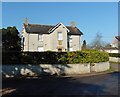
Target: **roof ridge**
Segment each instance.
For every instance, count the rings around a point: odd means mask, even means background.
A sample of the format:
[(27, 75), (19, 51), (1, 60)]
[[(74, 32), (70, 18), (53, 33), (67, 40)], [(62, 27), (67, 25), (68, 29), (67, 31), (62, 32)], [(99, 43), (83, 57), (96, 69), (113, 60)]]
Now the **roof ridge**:
[(42, 26), (55, 26), (53, 25), (42, 24), (29, 24), (27, 25), (32, 25), (37, 26), (35, 25)]

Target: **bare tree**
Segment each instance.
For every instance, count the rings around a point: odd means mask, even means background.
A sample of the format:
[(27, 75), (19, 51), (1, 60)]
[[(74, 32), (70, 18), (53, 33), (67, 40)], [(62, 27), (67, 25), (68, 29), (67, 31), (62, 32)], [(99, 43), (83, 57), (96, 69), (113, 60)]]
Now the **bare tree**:
[(99, 49), (103, 47), (104, 47), (105, 44), (106, 43), (102, 41), (102, 37), (103, 37), (101, 33), (97, 32), (95, 37), (91, 44), (89, 44), (89, 47), (95, 49)]

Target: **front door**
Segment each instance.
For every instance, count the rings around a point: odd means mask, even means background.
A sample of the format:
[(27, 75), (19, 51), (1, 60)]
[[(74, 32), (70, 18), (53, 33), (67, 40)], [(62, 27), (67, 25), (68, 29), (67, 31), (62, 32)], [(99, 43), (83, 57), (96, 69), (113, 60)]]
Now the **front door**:
[(62, 49), (60, 48), (59, 47), (58, 52), (62, 52)]

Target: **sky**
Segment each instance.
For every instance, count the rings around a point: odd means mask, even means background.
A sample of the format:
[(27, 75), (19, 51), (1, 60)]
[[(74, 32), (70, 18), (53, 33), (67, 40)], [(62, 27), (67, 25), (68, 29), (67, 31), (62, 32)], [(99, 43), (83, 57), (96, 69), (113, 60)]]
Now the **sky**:
[(21, 33), (22, 29), (22, 25), (26, 17), (28, 18), (28, 22), (31, 24), (42, 24), (55, 25), (60, 22), (62, 22), (65, 26), (69, 26), (71, 21), (74, 21), (77, 28), (78, 27), (83, 33), (82, 37), (82, 41), (85, 40), (86, 40), (87, 44), (91, 43), (94, 40), (96, 33), (100, 33), (103, 37), (102, 38), (103, 41), (107, 43), (111, 43), (114, 37), (118, 35), (118, 3), (116, 2), (2, 2), (2, 24), (1, 28), (5, 28), (9, 26), (16, 26), (19, 32)]

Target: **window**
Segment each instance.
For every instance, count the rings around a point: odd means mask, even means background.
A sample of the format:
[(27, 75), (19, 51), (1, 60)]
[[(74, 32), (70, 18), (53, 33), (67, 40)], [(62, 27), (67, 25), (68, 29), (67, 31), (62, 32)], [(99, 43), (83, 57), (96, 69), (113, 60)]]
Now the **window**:
[(43, 35), (42, 34), (38, 34), (38, 39), (39, 41), (43, 41)]
[(38, 51), (40, 52), (44, 51), (44, 49), (41, 45), (41, 47), (38, 47)]
[(60, 52), (62, 52), (62, 49), (60, 48), (57, 50)]
[(69, 42), (72, 42), (72, 36), (70, 34), (69, 38)]
[(69, 45), (71, 48), (72, 44), (72, 36), (70, 34), (69, 39)]
[(72, 42), (70, 42), (69, 44), (70, 48), (72, 46)]
[(63, 40), (63, 36), (62, 32), (58, 32), (58, 40)]
[(73, 51), (73, 48), (69, 48), (69, 51)]

